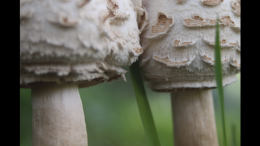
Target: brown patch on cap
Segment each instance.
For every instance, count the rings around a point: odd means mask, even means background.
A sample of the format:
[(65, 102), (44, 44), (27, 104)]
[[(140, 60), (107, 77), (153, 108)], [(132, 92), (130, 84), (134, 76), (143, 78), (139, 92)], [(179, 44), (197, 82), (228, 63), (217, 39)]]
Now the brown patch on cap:
[[(192, 18), (188, 18), (184, 19), (184, 25), (188, 27), (200, 27), (211, 26), (215, 26), (216, 24), (216, 19), (203, 18), (198, 15), (193, 15)], [(234, 27), (235, 26), (235, 22), (232, 20), (230, 16), (223, 16), (218, 20), (220, 21), (220, 25), (229, 26)]]
[(235, 24), (233, 20), (231, 20), (230, 16), (224, 16), (220, 18), (220, 25), (230, 26), (234, 26)]
[(210, 26), (214, 26), (216, 23), (216, 19), (205, 19), (201, 17), (198, 15), (193, 15), (192, 18), (188, 18), (184, 19), (184, 25), (188, 27), (201, 27)]
[(199, 16), (195, 15), (193, 17), (194, 20), (198, 20), (203, 21), (203, 18)]
[(129, 14), (122, 12), (124, 11), (119, 10), (119, 5), (113, 0), (107, 0), (107, 7), (108, 11), (106, 15), (104, 16), (103, 21), (104, 22), (109, 18), (111, 18), (109, 23), (113, 25), (117, 25), (120, 24), (118, 25), (122, 24), (122, 21), (124, 21), (128, 19), (129, 18)]
[(158, 15), (157, 22), (156, 24), (152, 26), (152, 33), (155, 33), (166, 32), (167, 30), (170, 26), (171, 25), (173, 24), (173, 18), (170, 18), (166, 16), (166, 15), (161, 12), (159, 12)]
[(132, 49), (134, 50), (136, 54), (142, 54), (143, 52), (143, 48), (136, 48)]
[(177, 3), (180, 4), (181, 4), (187, 1), (188, 0), (177, 0)]
[(202, 3), (205, 5), (210, 6), (214, 6), (218, 5), (222, 2), (224, 1), (222, 0), (202, 0)]
[(78, 20), (76, 18), (72, 18), (67, 16), (61, 15), (60, 16), (59, 14), (58, 19), (49, 19), (48, 21), (51, 23), (65, 27), (72, 27), (77, 25), (78, 24)]
[(210, 57), (205, 54), (204, 55), (200, 55), (201, 59), (206, 63), (211, 64), (209, 65), (214, 65), (215, 62), (213, 58)]
[(190, 41), (182, 42), (179, 40), (174, 40), (174, 47), (186, 47), (191, 46), (195, 44), (195, 41)]
[(78, 21), (67, 18), (69, 17), (64, 16), (62, 17), (60, 17), (60, 22), (59, 20), (60, 25), (68, 27), (75, 26), (78, 22)]
[(153, 59), (158, 62), (162, 63), (170, 67), (177, 67), (186, 66), (190, 64), (192, 62), (194, 58), (192, 59), (186, 59), (182, 61), (172, 61), (167, 57), (162, 57), (164, 58), (157, 56), (153, 56)]
[(107, 5), (108, 3), (107, 9), (108, 7), (108, 12), (106, 16), (104, 17), (104, 21), (108, 18), (110, 17), (114, 17), (115, 16), (115, 12), (119, 7), (117, 3), (115, 2), (113, 1), (115, 0), (107, 0)]
[[(214, 57), (209, 56), (209, 55), (204, 53), (200, 53), (200, 57), (202, 61), (208, 64), (213, 66), (215, 64), (215, 60)], [(230, 59), (226, 57), (224, 58), (222, 58), (221, 61), (222, 64), (228, 63)]]
[(222, 39), (221, 42), (223, 44), (225, 44), (227, 41), (224, 39)]
[[(222, 39), (220, 42), (221, 49), (222, 48), (235, 48), (239, 47), (239, 43), (237, 41), (235, 42), (229, 42), (225, 39)], [(214, 47), (215, 45), (215, 41), (212, 41), (205, 39), (202, 40), (207, 43), (209, 45)]]

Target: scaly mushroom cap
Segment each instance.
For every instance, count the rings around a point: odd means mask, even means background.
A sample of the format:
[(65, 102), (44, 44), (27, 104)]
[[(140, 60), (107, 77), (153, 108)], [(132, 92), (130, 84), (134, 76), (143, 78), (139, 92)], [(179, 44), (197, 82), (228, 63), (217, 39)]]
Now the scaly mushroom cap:
[(216, 87), (215, 79), (214, 62), (215, 27), (217, 15), (219, 16), (220, 22), (220, 29), (221, 49), (223, 72), (223, 81), (224, 85), (228, 84), (236, 80), (235, 75), (240, 71), (240, 0), (174, 0), (170, 1), (166, 0), (151, 0), (145, 3), (145, 7), (148, 13), (149, 19), (149, 25), (142, 34), (141, 39), (141, 44), (145, 51), (141, 56), (141, 62), (140, 64), (146, 80), (150, 83), (151, 89), (159, 91), (171, 91), (180, 88), (209, 88)]
[(81, 86), (87, 86), (122, 76), (127, 72), (121, 67), (129, 65), (134, 62), (143, 51), (139, 43), (139, 31), (137, 22), (138, 12), (136, 8), (131, 0), (20, 0), (20, 83), (22, 87), (29, 87), (34, 83), (50, 82), (61, 83), (75, 83)]

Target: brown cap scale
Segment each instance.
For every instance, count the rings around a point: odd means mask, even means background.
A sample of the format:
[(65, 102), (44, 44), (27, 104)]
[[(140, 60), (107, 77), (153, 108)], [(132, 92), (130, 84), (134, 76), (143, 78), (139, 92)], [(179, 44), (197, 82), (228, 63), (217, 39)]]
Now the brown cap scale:
[(80, 98), (78, 91), (78, 87), (86, 87), (94, 85), (104, 81), (108, 81), (120, 77), (124, 77), (126, 70), (122, 67), (131, 65), (143, 51), (139, 43), (139, 32), (137, 20), (142, 11), (136, 9), (140, 7), (130, 0), (61, 0), (20, 0), (20, 83), (21, 87), (32, 88), (33, 106), (33, 146), (59, 146), (64, 145), (87, 146), (87, 136), (84, 115)]
[(217, 141), (212, 98), (209, 90), (216, 87), (214, 65), (215, 23), (218, 14), (220, 21), (220, 32), (223, 73), (223, 84), (227, 85), (236, 80), (236, 75), (240, 69), (240, 0), (176, 0), (170, 1), (164, 0), (160, 1), (154, 0), (146, 1), (145, 7), (148, 14), (149, 26), (142, 32), (141, 41), (144, 51), (141, 57), (140, 64), (145, 78), (153, 90), (163, 92), (171, 92), (174, 116), (175, 142), (177, 146), (214, 146), (218, 145)]

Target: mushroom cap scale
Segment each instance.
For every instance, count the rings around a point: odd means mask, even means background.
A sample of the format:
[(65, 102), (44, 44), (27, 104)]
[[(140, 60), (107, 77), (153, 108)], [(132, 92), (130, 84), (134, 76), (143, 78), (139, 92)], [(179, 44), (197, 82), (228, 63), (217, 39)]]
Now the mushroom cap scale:
[[(170, 2), (166, 0), (159, 1), (155, 0), (151, 0), (145, 7), (148, 14), (149, 25), (144, 30), (141, 37), (141, 43), (144, 49), (144, 53), (140, 56), (140, 65), (144, 74), (145, 79), (149, 82), (151, 89), (158, 91), (171, 91), (182, 88), (212, 88), (216, 87), (214, 65), (215, 61), (214, 56), (215, 32), (215, 27), (217, 14), (220, 20), (221, 59), (223, 70), (223, 84), (226, 85), (236, 81), (236, 75), (240, 70), (240, 18), (237, 12), (239, 12), (239, 0), (231, 0), (217, 1), (212, 5), (198, 1), (188, 0), (181, 3), (177, 1), (172, 1)], [(166, 23), (159, 23), (163, 19), (159, 19), (158, 15), (162, 15), (171, 20), (172, 24)], [(154, 32), (153, 27), (158, 25), (168, 31)], [(236, 2), (236, 11), (234, 11), (234, 2)], [(207, 2), (213, 2), (213, 0)]]
[(84, 86), (92, 85), (107, 80), (117, 78), (124, 75), (126, 71), (123, 67), (131, 64), (136, 61), (138, 56), (142, 53), (142, 48), (139, 43), (139, 31), (137, 21), (137, 13), (134, 5), (131, 0), (126, 0), (122, 1), (118, 0), (47, 0), (43, 1), (39, 0), (21, 0), (20, 5), (20, 85), (23, 87), (29, 87), (35, 83), (72, 83)]

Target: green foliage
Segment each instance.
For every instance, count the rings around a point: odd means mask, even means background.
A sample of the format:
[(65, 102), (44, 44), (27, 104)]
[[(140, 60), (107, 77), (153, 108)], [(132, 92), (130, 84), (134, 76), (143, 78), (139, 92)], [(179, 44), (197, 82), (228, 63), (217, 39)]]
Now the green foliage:
[(223, 136), (223, 146), (227, 146), (226, 130), (225, 117), (224, 100), (224, 93), (222, 79), (222, 72), (221, 55), (220, 37), (219, 19), (217, 19), (216, 29), (215, 52), (215, 69), (216, 79), (218, 94), (220, 102), (221, 109), (220, 107), (222, 120)]
[(232, 140), (232, 146), (237, 146), (237, 142), (236, 135), (237, 131), (236, 133), (236, 127), (234, 123), (231, 124)]

